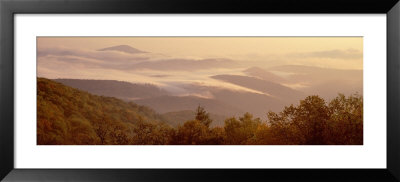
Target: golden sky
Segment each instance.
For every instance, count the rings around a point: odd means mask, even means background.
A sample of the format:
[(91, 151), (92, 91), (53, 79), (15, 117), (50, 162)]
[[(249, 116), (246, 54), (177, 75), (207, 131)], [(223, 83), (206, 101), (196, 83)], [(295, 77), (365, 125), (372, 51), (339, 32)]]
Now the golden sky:
[(204, 58), (222, 57), (233, 59), (253, 61), (267, 61), (271, 59), (278, 60), (291, 58), (294, 64), (307, 65), (325, 67), (331, 67), (339, 69), (362, 69), (362, 57), (344, 57), (347, 59), (340, 59), (347, 53), (342, 51), (358, 51), (362, 56), (363, 46), (363, 41), (362, 37), (38, 37), (38, 48), (45, 47), (64, 47), (76, 49), (90, 50), (94, 50), (117, 45), (128, 45), (137, 49), (149, 52), (168, 55), (175, 57)]
[(250, 76), (257, 78), (261, 76), (270, 79), (276, 78), (274, 82), (312, 94), (319, 94), (331, 91), (345, 93), (362, 92), (363, 48), (363, 37), (358, 37), (37, 37), (37, 76), (48, 78), (63, 78), (82, 79), (113, 80), (126, 81), (134, 83), (148, 83), (153, 84), (176, 94), (193, 94), (208, 97), (208, 92), (190, 92), (186, 86), (191, 84), (213, 87), (219, 87), (261, 94), (258, 91), (216, 79), (212, 76), (221, 75)]

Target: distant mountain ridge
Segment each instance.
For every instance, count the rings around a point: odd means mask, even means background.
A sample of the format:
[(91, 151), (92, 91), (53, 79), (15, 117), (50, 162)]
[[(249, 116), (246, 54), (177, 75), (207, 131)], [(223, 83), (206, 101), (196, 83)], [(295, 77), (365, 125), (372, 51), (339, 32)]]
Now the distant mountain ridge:
[(111, 80), (90, 80), (68, 79), (57, 79), (53, 80), (71, 87), (86, 91), (93, 94), (119, 98), (128, 101), (133, 101), (136, 103), (150, 107), (159, 113), (164, 114), (170, 112), (176, 112), (184, 110), (194, 110), (199, 104), (209, 112), (217, 115), (230, 116), (238, 116), (243, 114), (246, 112), (251, 112), (257, 117), (265, 117), (265, 113), (270, 110), (275, 111), (280, 110), (286, 104), (290, 104), (290, 101), (284, 100), (261, 94), (237, 91), (215, 87), (188, 85), (183, 89), (190, 91), (202, 91), (207, 90), (215, 97), (211, 98), (204, 98), (196, 96), (176, 96), (153, 85), (141, 84), (137, 84), (126, 82)]
[(132, 54), (144, 53), (148, 53), (149, 52), (142, 51), (140, 50), (127, 45), (117, 45), (119, 46), (114, 46), (101, 49), (97, 50), (100, 51), (116, 51)]
[(194, 96), (161, 96), (152, 98), (135, 100), (136, 103), (149, 107), (153, 108), (155, 110), (160, 113), (164, 113), (185, 110), (193, 110), (199, 105), (203, 107), (208, 111), (214, 113), (224, 115), (233, 115), (239, 113), (243, 113), (243, 111), (237, 107), (232, 105), (227, 104), (218, 100), (212, 99), (207, 99)]
[(356, 93), (363, 94), (363, 70), (350, 69), (346, 70), (338, 69), (315, 67), (311, 66), (293, 65), (283, 65), (269, 68), (268, 71), (272, 72), (289, 73), (285, 78), (288, 84), (296, 84), (301, 83), (308, 86), (298, 89), (309, 95), (319, 95), (329, 100), (337, 96), (338, 93), (342, 93), (346, 95)]
[[(315, 66), (299, 65), (282, 65), (280, 66), (276, 66), (268, 68), (267, 70), (281, 70), (299, 72), (318, 72), (330, 70), (335, 71), (355, 71), (358, 69), (342, 69), (328, 68)], [(357, 71), (361, 71), (363, 70), (359, 70)]]
[(214, 75), (216, 76), (211, 76), (211, 78), (224, 81), (255, 90), (268, 94), (272, 97), (276, 97), (282, 99), (282, 100), (291, 99), (298, 99), (304, 97), (304, 94), (298, 91), (282, 85), (277, 83), (268, 81), (261, 79), (253, 77), (237, 75)]
[(206, 69), (221, 68), (231, 68), (237, 66), (237, 64), (235, 61), (228, 59), (202, 59), (198, 60), (190, 59), (165, 59), (163, 60), (151, 61), (145, 62), (141, 62), (128, 67), (125, 69), (137, 70), (144, 69), (164, 71), (177, 71), (175, 70), (184, 71), (190, 71)]
[(114, 97), (126, 100), (133, 100), (141, 98), (147, 98), (160, 96), (164, 95), (168, 95), (168, 92), (154, 85), (148, 84), (143, 84), (131, 83), (122, 81), (108, 80), (95, 80), (73, 79), (54, 79), (54, 81), (64, 84), (68, 86), (89, 92), (93, 94)]
[[(307, 95), (319, 95), (328, 100), (335, 97), (339, 93), (348, 94), (357, 93), (362, 94), (362, 70), (340, 70), (307, 66), (286, 65), (266, 69), (255, 67), (251, 67), (242, 71), (249, 76), (224, 74), (211, 76), (211, 78), (260, 92), (262, 93), (244, 91), (215, 86), (210, 86), (192, 83), (191, 84), (181, 83), (183, 84), (174, 85), (188, 93), (177, 93), (169, 92), (151, 84), (140, 84), (111, 80), (86, 80), (64, 79), (54, 79), (56, 81), (75, 88), (89, 92), (93, 94), (114, 97), (147, 106), (162, 114), (173, 112), (174, 118), (188, 118), (187, 113), (180, 111), (190, 110), (194, 110), (199, 104), (209, 112), (218, 115), (229, 116), (227, 117), (241, 115), (247, 112), (251, 112), (256, 117), (265, 118), (268, 111), (279, 111), (285, 106), (297, 103), (299, 99), (303, 98)], [(204, 98), (197, 96), (196, 93), (207, 93), (210, 97)], [(290, 73), (283, 77), (274, 72)], [(278, 82), (280, 77), (285, 80), (284, 83)], [(300, 85), (304, 83), (304, 88)], [(301, 87), (296, 87), (298, 83)]]
[(242, 71), (245, 73), (250, 76), (256, 77), (264, 80), (273, 82), (278, 83), (286, 82), (286, 80), (282, 77), (276, 75), (264, 69), (257, 67), (252, 67)]

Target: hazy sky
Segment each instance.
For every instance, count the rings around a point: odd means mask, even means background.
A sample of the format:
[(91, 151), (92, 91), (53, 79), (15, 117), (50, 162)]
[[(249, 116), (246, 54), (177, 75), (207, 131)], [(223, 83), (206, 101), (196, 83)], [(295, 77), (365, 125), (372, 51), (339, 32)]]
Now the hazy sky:
[(263, 61), (266, 66), (269, 62), (273, 65), (280, 64), (270, 62), (281, 62), (285, 64), (313, 65), (321, 67), (331, 67), (341, 69), (362, 69), (362, 60), (363, 42), (362, 37), (57, 37), (40, 37), (38, 40), (38, 50), (50, 47), (60, 47), (85, 50), (94, 50), (117, 45), (127, 45), (144, 51), (166, 55), (174, 57), (189, 58), (226, 58), (249, 61)]
[[(225, 74), (234, 75), (246, 75), (245, 70), (256, 67), (281, 77), (287, 77), (294, 74), (293, 70), (276, 69), (280, 66), (297, 65), (346, 70), (363, 70), (363, 37), (37, 37), (37, 46), (38, 76), (49, 78), (96, 79), (116, 80), (140, 83), (151, 83), (171, 91), (184, 93), (187, 91), (182, 88), (181, 84), (198, 84), (250, 91), (248, 89), (214, 79), (210, 76)], [(336, 78), (331, 75), (324, 75), (296, 82), (280, 83), (295, 88), (306, 88), (313, 84), (329, 81)], [(144, 51), (137, 53), (127, 52), (119, 49), (105, 50), (100, 49), (123, 45), (124, 49)], [(355, 79), (346, 76), (346, 80)], [(355, 80), (362, 80), (362, 76)], [(295, 73), (300, 75), (305, 73)]]

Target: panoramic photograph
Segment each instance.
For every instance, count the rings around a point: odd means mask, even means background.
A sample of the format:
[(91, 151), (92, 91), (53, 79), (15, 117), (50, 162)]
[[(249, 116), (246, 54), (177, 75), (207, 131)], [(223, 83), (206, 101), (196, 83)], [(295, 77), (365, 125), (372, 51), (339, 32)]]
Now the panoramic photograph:
[(358, 37), (37, 37), (37, 145), (363, 145), (363, 37)]

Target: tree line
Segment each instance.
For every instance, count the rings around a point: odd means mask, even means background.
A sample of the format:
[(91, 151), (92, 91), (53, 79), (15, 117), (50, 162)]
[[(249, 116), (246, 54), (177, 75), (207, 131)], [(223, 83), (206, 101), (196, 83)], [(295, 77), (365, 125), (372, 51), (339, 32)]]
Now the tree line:
[(347, 97), (342, 94), (328, 102), (316, 95), (306, 97), (296, 105), (287, 106), (280, 112), (267, 112), (267, 120), (256, 118), (250, 113), (246, 113), (239, 117), (233, 117), (225, 119), (224, 127), (211, 127), (212, 120), (205, 108), (198, 106), (193, 119), (174, 127), (163, 121), (162, 117), (149, 108), (126, 102), (114, 98), (98, 96), (74, 89), (46, 79), (38, 78), (38, 114), (37, 143), (47, 145), (168, 145), (363, 145), (363, 99), (361, 95), (355, 94)]

